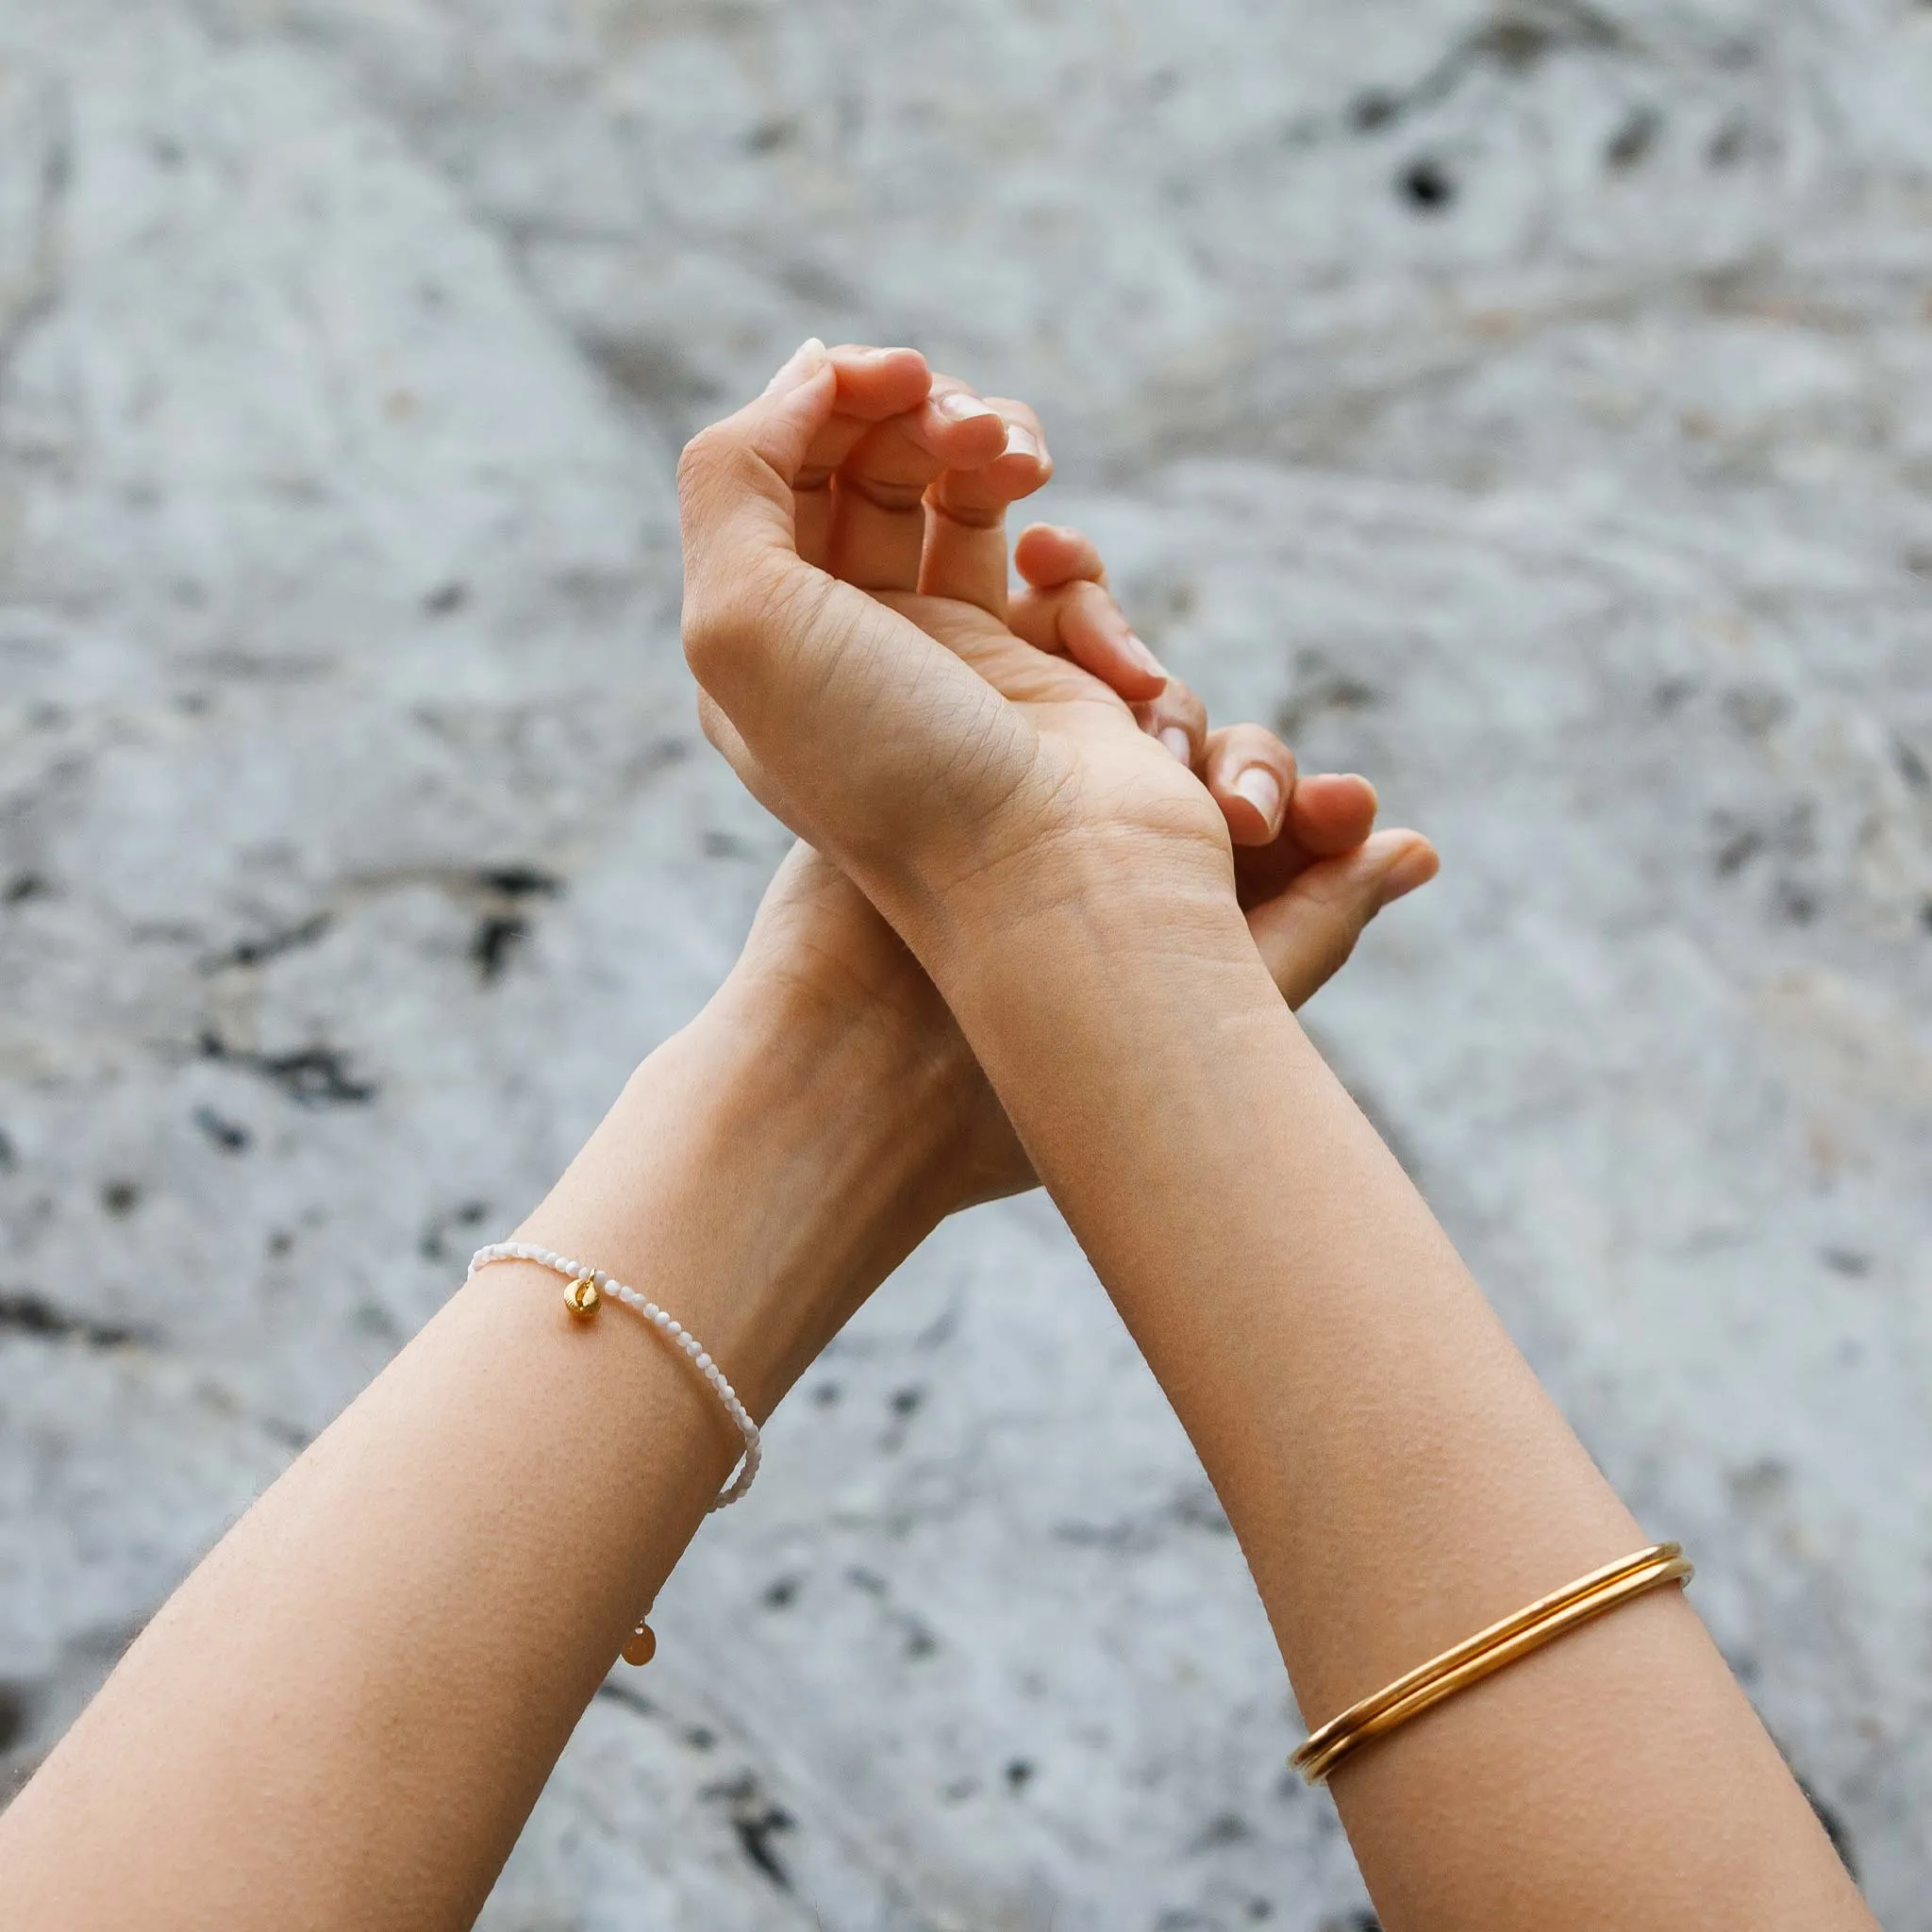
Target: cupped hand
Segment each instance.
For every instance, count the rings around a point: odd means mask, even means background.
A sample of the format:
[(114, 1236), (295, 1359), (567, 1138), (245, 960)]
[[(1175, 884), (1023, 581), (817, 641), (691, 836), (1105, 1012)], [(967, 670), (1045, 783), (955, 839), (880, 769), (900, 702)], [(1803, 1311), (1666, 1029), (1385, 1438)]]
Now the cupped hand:
[[(935, 391), (923, 360), (909, 352), (852, 352), (839, 359), (809, 342), (755, 403), (702, 433), (686, 448), (678, 472), (686, 562), (685, 645), (694, 675), (716, 708), (707, 725), (756, 796), (849, 874), (903, 931), (942, 910), (958, 924), (965, 903), (1008, 911), (1032, 890), (1064, 893), (1067, 859), (1102, 848), (1110, 878), (1191, 875), (1201, 896), (1224, 899), (1233, 849), (1225, 820), (1209, 791), (1137, 720), (1134, 704), (1156, 702), (1167, 684), (1158, 666), (1124, 661), (1124, 640), (1098, 641), (1076, 623), (1063, 631), (1064, 655), (1035, 647), (1004, 622), (1006, 544), (996, 526), (974, 521), (971, 490), (929, 491), (928, 466), (972, 469), (944, 440), (983, 433), (991, 465), (1006, 460), (1007, 417), (958, 390)], [(840, 486), (856, 466), (867, 487)]]
[[(931, 378), (910, 352), (836, 352), (838, 403), (798, 474), (795, 514), (799, 555), (842, 581), (889, 598), (922, 592), (906, 609), (945, 626), (958, 621), (942, 605), (962, 604), (1000, 620), (1030, 649), (1084, 665), (1129, 706), (1137, 729), (1161, 746), (1170, 765), (1192, 771), (1220, 811), (1233, 844), (1236, 893), (1264, 961), (1289, 1004), (1299, 1006), (1345, 961), (1365, 924), (1384, 906), (1434, 874), (1434, 850), (1413, 832), (1371, 833), (1377, 801), (1360, 777), (1298, 774), (1292, 754), (1264, 727), (1241, 724), (1208, 733), (1201, 706), (1132, 633), (1093, 548), (1079, 533), (1040, 525), (1023, 535), (1013, 558), (1026, 587), (1009, 608), (1006, 508), (1040, 488), (1052, 473), (1043, 432), (1024, 404), (977, 397), (949, 377)], [(942, 1141), (950, 1170), (938, 1194), (949, 1209), (1034, 1186), (1032, 1167), (935, 987), (890, 925), (838, 867), (802, 842), (782, 865), (760, 908), (739, 974), (872, 1026), (902, 1082), (920, 1087), (951, 1122)], [(704, 697), (707, 729), (740, 762), (750, 756), (717, 706)]]

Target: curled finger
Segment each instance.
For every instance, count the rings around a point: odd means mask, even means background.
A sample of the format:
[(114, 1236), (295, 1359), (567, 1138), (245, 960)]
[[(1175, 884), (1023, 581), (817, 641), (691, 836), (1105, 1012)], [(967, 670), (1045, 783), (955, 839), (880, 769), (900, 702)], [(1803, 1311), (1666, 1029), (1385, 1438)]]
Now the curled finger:
[(1223, 811), (1232, 839), (1238, 846), (1264, 846), (1276, 840), (1286, 824), (1296, 791), (1296, 764), (1293, 755), (1274, 733), (1255, 723), (1224, 727), (1208, 736), (1202, 776)]

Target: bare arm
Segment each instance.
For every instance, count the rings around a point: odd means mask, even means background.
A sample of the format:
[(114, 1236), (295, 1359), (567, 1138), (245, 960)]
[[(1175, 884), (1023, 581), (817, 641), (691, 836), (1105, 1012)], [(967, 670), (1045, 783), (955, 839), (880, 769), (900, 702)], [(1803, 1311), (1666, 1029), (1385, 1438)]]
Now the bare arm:
[[(738, 1438), (687, 1365), (622, 1309), (575, 1327), (553, 1273), (506, 1264), (480, 1273), (258, 1504), (157, 1617), (0, 1824), (0, 1916), (10, 1928), (446, 1927), (467, 1924), (481, 1903), (574, 1724), (692, 1533), (737, 1452)], [(876, 1283), (954, 1207), (1034, 1184), (1022, 1149), (935, 989), (862, 894), (803, 846), (780, 868), (736, 973), (699, 1020), (650, 1058), (523, 1235), (598, 1265), (654, 1297), (701, 1339), (760, 1419)], [(1248, 827), (1259, 873), (1250, 941), (1288, 997), (1303, 998), (1339, 966), (1362, 925), (1430, 853), (1412, 834), (1368, 837), (1374, 798), (1357, 779), (1297, 783), (1285, 747), (1244, 725), (1201, 744), (1206, 780), (1234, 808), (1236, 758), (1265, 758), (1283, 778), (1276, 824)], [(882, 425), (877, 441), (847, 442), (853, 472), (902, 463), (908, 441), (945, 442), (923, 418), (930, 376), (917, 357), (859, 358), (846, 405)], [(958, 484), (1003, 573), (997, 505), (1041, 479), (1026, 462)], [(1074, 574), (1098, 565), (1078, 541), (1057, 553)], [(869, 574), (877, 556), (847, 543), (846, 567)], [(893, 531), (874, 527), (874, 552), (893, 552)], [(1049, 544), (1035, 575), (1058, 585)]]
[[(88, 1710), (0, 1821), (0, 1920), (17, 1928), (436, 1928), (474, 1918), (563, 1745), (627, 1633), (691, 1537), (736, 1455), (737, 1437), (691, 1370), (625, 1309), (573, 1326), (555, 1274), (513, 1263), (482, 1270), (265, 1495), (157, 1616)], [(944, 1210), (924, 1191), (944, 1169), (933, 1129), (949, 1119), (887, 1053), (880, 1032), (735, 986), (645, 1064), (526, 1229), (526, 1239), (592, 1260), (658, 1299), (706, 1343), (760, 1418), (848, 1313)]]
[[(687, 655), (729, 724), (740, 772), (858, 881), (924, 962), (980, 1057), (1037, 1168), (1094, 1261), (1193, 1439), (1247, 1554), (1304, 1708), (1316, 1723), (1495, 1620), (1647, 1542), (1512, 1346), (1419, 1196), (1274, 996), (1231, 907), (1228, 836), (1202, 795), (1137, 733), (1122, 703), (1077, 671), (1025, 655), (971, 612), (862, 604), (799, 556), (797, 476), (832, 404), (833, 372), (809, 343), (760, 400), (693, 441), (683, 463)], [(1872, 1922), (1792, 1779), (1685, 1599), (1673, 1590), (1615, 1611), (1374, 1745), (1340, 1772), (1335, 1792), (1373, 1894), (1390, 1927), (1527, 1932), (1574, 1927), (1868, 1928)]]
[[(1031, 920), (980, 920), (972, 943), (927, 939), (928, 958), (1047, 1184), (1091, 1257), (1200, 1453), (1248, 1557), (1307, 1720), (1316, 1724), (1500, 1617), (1648, 1542), (1525, 1365), (1414, 1189), (1229, 931), (1224, 907), (1169, 890), (1157, 906), (1070, 877)], [(1379, 1913), (1390, 1931), (1690, 1924), (1755, 1932), (1872, 1924), (1805, 1799), (1690, 1607), (1671, 1589), (1614, 1611), (1366, 1748), (1336, 1773), (1334, 1793)]]

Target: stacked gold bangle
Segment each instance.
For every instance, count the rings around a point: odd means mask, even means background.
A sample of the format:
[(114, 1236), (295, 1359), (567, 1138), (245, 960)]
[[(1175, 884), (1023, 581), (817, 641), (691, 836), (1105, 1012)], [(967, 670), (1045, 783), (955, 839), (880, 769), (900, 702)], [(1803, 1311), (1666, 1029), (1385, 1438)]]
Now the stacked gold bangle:
[(1310, 1734), (1290, 1759), (1309, 1785), (1325, 1781), (1336, 1766), (1364, 1745), (1581, 1624), (1657, 1587), (1688, 1581), (1695, 1572), (1678, 1543), (1667, 1542), (1649, 1547), (1593, 1573), (1491, 1626), (1347, 1709)]

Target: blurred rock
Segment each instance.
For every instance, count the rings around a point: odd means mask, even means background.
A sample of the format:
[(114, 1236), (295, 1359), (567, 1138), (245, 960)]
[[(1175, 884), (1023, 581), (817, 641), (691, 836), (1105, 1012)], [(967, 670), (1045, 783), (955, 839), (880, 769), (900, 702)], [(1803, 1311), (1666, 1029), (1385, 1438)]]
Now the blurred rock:
[[(1932, 11), (1893, 0), (1154, 7), (400, 0), (0, 1), (0, 1761), (24, 1774), (197, 1554), (447, 1293), (469, 1249), (534, 1197), (640, 1054), (693, 1010), (725, 966), (783, 841), (701, 742), (676, 649), (669, 469), (676, 444), (810, 334), (915, 341), (971, 378), (1040, 403), (1062, 460), (1046, 509), (1101, 536), (1142, 627), (1221, 711), (1280, 719), (1310, 762), (1362, 769), (1444, 848), (1443, 880), (1382, 921), (1309, 1023), (1429, 1194), (1589, 1442), (1649, 1525), (1693, 1546), (1699, 1604), (1896, 1932), (1931, 1932), (1932, 1198)], [(1362, 1896), (1328, 1804), (1284, 1776), (1295, 1719), (1258, 1606), (1187, 1445), (1051, 1209), (1030, 1200), (948, 1227), (823, 1361), (777, 1422), (758, 1501), (709, 1526), (662, 1603), (660, 1660), (596, 1701), (485, 1916), (491, 1929), (1351, 1925)]]

